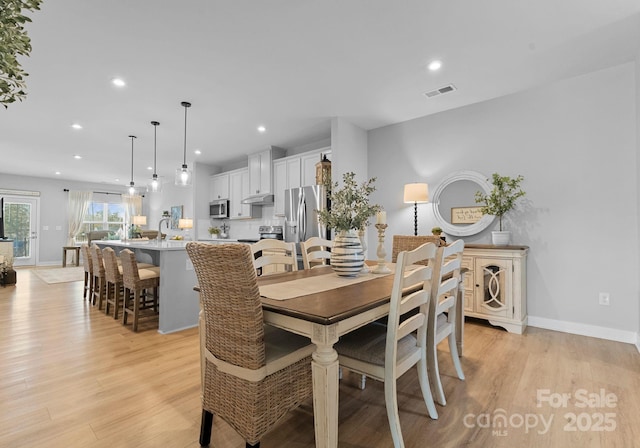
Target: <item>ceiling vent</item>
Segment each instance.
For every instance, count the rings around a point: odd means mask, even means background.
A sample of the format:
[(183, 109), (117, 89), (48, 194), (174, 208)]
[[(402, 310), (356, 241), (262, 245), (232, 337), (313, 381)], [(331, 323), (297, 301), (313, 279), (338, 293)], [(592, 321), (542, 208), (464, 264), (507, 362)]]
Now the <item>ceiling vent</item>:
[(456, 90), (455, 86), (452, 84), (450, 84), (443, 87), (424, 93), (425, 97), (431, 98), (448, 93), (452, 92)]

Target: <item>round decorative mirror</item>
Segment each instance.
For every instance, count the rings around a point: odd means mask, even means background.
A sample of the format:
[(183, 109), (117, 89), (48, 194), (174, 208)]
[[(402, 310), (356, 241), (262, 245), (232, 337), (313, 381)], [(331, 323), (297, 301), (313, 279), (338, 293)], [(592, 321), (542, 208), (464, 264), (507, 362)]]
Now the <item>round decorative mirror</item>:
[(435, 190), (432, 200), (433, 211), (439, 226), (448, 234), (458, 236), (467, 236), (476, 234), (484, 230), (494, 222), (495, 217), (491, 215), (481, 215), (480, 207), (475, 201), (475, 192), (481, 190), (489, 195), (491, 186), (484, 175), (474, 171), (462, 170), (445, 177)]

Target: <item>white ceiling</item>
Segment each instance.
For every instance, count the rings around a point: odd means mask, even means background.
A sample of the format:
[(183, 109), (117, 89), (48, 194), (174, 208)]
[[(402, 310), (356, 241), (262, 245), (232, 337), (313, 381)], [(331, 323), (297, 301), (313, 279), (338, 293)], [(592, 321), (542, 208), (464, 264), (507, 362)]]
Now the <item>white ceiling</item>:
[[(31, 15), (34, 22), (27, 27), (34, 46), (30, 57), (21, 60), (28, 73), (28, 98), (0, 112), (0, 173), (53, 177), (75, 180), (127, 184), (130, 176), (130, 134), (135, 134), (135, 184), (145, 184), (153, 158), (153, 120), (158, 120), (158, 174), (172, 180), (174, 170), (183, 163), (184, 111), (179, 102), (188, 100), (194, 105), (188, 110), (187, 163), (200, 162), (221, 165), (272, 145), (290, 148), (330, 137), (330, 117), (340, 116), (367, 130), (501, 96), (568, 77), (633, 60), (640, 50), (640, 1), (634, 0), (235, 0), (44, 0), (41, 10)], [(457, 91), (427, 100), (423, 93), (452, 83)], [(425, 66), (434, 59), (442, 59), (443, 69), (431, 74)], [(128, 86), (119, 90), (109, 83), (116, 75), (125, 79)], [(76, 121), (85, 128), (77, 132), (69, 126)], [(262, 123), (268, 131), (260, 135), (255, 128)]]

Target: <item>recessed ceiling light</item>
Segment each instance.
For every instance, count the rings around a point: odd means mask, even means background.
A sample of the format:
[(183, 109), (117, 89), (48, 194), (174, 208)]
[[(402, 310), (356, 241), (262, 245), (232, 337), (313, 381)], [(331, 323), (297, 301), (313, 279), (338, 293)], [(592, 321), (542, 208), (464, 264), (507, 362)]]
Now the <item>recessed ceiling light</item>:
[(78, 155), (77, 155), (72, 156), (76, 159), (82, 159), (82, 156)]
[(123, 87), (127, 85), (126, 84), (124, 80), (120, 78), (114, 78), (113, 80), (112, 78), (112, 82), (115, 86), (119, 87)]
[(70, 126), (74, 129), (79, 130), (83, 128), (79, 123), (74, 123)]
[(119, 182), (121, 180), (117, 178), (113, 180), (116, 182)]
[(200, 155), (201, 153), (201, 151), (200, 150), (196, 150), (193, 152), (197, 155)]
[(430, 71), (436, 71), (440, 69), (442, 65), (441, 61), (437, 60), (435, 60), (430, 63), (429, 63), (428, 67)]
[(266, 127), (262, 125), (257, 127), (258, 132), (262, 133), (266, 132)]
[(153, 167), (149, 166), (148, 165), (147, 170), (153, 170)]
[(62, 173), (60, 171), (56, 171), (55, 174), (55, 175), (59, 175)]

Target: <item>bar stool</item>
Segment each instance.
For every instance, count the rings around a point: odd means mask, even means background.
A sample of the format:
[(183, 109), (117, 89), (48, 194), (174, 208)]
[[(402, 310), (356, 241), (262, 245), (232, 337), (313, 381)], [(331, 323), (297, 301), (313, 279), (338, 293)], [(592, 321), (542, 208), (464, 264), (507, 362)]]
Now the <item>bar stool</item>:
[[(123, 325), (127, 324), (128, 315), (131, 314), (133, 318), (132, 330), (137, 332), (139, 319), (141, 310), (146, 309), (153, 308), (154, 312), (158, 313), (158, 293), (160, 278), (159, 267), (139, 269), (134, 253), (128, 249), (125, 249), (120, 252), (124, 290), (123, 311)], [(154, 289), (150, 298), (149, 296), (149, 289)]]
[(95, 244), (91, 244), (90, 251), (92, 260), (93, 274), (93, 288), (92, 301), (93, 305), (97, 305), (98, 309), (102, 309), (102, 303), (105, 296), (106, 283), (105, 270), (103, 260), (102, 250)]
[(84, 270), (84, 285), (83, 300), (87, 299), (87, 294), (89, 294), (89, 303), (92, 299), (93, 289), (93, 276), (92, 257), (89, 248), (88, 244), (83, 244), (80, 248), (82, 253), (83, 264)]

